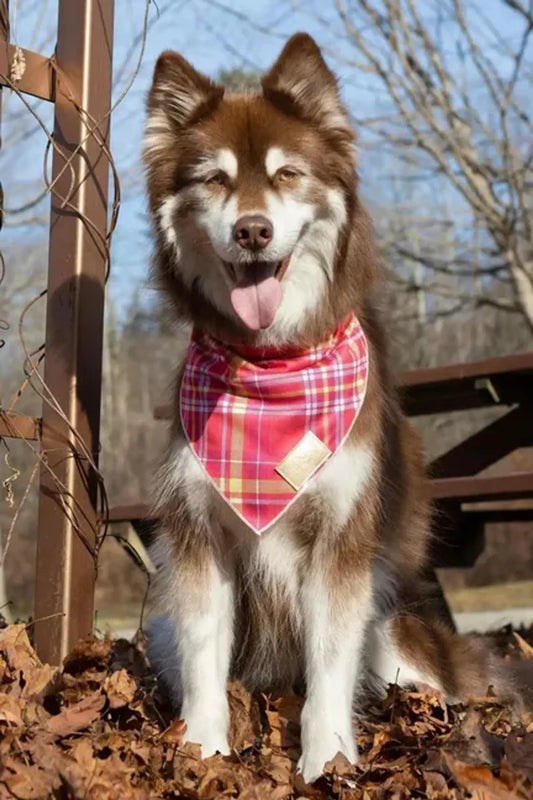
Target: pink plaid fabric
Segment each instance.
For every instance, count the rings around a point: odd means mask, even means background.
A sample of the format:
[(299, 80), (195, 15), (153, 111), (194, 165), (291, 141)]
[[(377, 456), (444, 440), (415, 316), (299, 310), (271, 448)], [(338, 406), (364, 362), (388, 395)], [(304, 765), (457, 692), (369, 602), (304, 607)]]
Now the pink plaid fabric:
[(216, 488), (233, 509), (256, 533), (260, 534), (282, 515), (299, 493), (274, 469), (310, 430), (334, 453), (341, 446), (353, 426), (364, 400), (367, 382), (368, 350), (364, 333), (356, 317), (352, 314), (325, 343), (306, 351), (272, 352), (247, 348), (236, 352), (195, 331), (190, 341), (180, 397), (181, 418), (190, 446)]

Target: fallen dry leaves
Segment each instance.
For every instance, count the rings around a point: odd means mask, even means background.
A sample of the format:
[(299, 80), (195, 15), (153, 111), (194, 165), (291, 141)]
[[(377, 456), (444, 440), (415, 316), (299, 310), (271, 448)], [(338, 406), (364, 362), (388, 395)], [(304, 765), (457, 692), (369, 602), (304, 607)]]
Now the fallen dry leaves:
[[(374, 702), (356, 727), (362, 758), (355, 769), (339, 754), (329, 763), (323, 777), (310, 787), (294, 772), (299, 753), (299, 721), (302, 699), (295, 695), (280, 697), (253, 697), (238, 684), (230, 685), (232, 756), (201, 759), (199, 746), (185, 742), (186, 726), (182, 721), (171, 718), (146, 661), (142, 643), (91, 639), (79, 644), (65, 660), (62, 671), (39, 662), (23, 625), (11, 625), (0, 630), (0, 798), (31, 800), (43, 798), (84, 798), (88, 800), (136, 800), (163, 798), (198, 800), (225, 798), (288, 800), (300, 798), (351, 800), (401, 800), (412, 797), (445, 800), (471, 797), (480, 800), (526, 799), (533, 797), (533, 715), (518, 715), (491, 695), (473, 700), (468, 706), (447, 707), (440, 693), (422, 688), (414, 693), (391, 687), (386, 699)], [(526, 638), (508, 636), (523, 659), (530, 658)]]

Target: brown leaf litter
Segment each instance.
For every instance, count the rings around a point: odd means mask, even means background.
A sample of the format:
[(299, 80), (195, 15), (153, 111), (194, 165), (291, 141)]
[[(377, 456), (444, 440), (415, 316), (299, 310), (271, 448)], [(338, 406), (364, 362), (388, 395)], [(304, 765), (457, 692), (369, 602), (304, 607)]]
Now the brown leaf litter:
[[(185, 742), (186, 723), (171, 717), (147, 662), (142, 641), (136, 642), (89, 639), (76, 646), (59, 670), (39, 662), (24, 625), (11, 625), (0, 630), (0, 799), (39, 800), (43, 798), (83, 798), (87, 800), (142, 800), (156, 798), (199, 800), (226, 798), (286, 800), (302, 798), (349, 800), (402, 800), (406, 798), (498, 800), (533, 798), (533, 714), (519, 715), (492, 695), (472, 700), (467, 706), (448, 707), (439, 693), (422, 687), (412, 693), (393, 686), (385, 699), (373, 702), (355, 727), (362, 757), (355, 768), (339, 753), (327, 766), (324, 776), (310, 787), (294, 772), (299, 754), (299, 722), (302, 700), (298, 695), (253, 697), (236, 683), (230, 685), (232, 756), (217, 755), (202, 761), (199, 746)], [(531, 657), (527, 632), (515, 636), (510, 630), (498, 643), (509, 642), (508, 653), (526, 660)]]

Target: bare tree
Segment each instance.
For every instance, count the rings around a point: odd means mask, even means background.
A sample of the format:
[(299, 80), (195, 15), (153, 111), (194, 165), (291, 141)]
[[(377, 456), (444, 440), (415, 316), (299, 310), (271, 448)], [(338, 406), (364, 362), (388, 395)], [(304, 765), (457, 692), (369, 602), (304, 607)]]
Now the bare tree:
[[(412, 237), (404, 235), (389, 243), (398, 256), (423, 265), (433, 276), (440, 276), (440, 291), (460, 301), (465, 293), (464, 280), (450, 283), (449, 277), (475, 280), (468, 293), (480, 304), (489, 304), (505, 310), (521, 312), (533, 331), (533, 208), (530, 197), (533, 175), (533, 124), (530, 116), (526, 83), (531, 84), (530, 37), (533, 26), (533, 7), (517, 0), (499, 0), (502, 10), (515, 17), (513, 42), (503, 38), (475, 4), (452, 0), (433, 4), (416, 0), (359, 0), (354, 3), (334, 0), (338, 16), (365, 69), (374, 76), (386, 91), (394, 112), (388, 119), (365, 120), (383, 147), (396, 147), (410, 163), (411, 169), (431, 171), (447, 181), (458, 208), (464, 211), (473, 230), (464, 240), (462, 251), (453, 256), (441, 250), (441, 240), (427, 240), (419, 247), (414, 247)], [(446, 23), (446, 45), (441, 33)]]

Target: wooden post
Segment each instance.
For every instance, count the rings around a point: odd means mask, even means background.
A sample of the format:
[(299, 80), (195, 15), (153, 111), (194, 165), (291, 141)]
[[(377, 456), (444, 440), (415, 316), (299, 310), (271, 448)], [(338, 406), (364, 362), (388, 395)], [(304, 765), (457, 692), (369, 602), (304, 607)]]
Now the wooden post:
[[(98, 457), (100, 412), (104, 285), (107, 256), (104, 239), (107, 217), (108, 162), (100, 144), (109, 140), (114, 0), (60, 0), (57, 36), (53, 172), (54, 187), (51, 204), (45, 367), (44, 378), (62, 413), (45, 403), (43, 409), (42, 445), (47, 464), (41, 468), (35, 606), (35, 644), (41, 658), (57, 665), (76, 641), (91, 631), (96, 571), (95, 548), (98, 532), (96, 475), (72, 430), (76, 432), (95, 463)], [(70, 167), (65, 168), (66, 159), (73, 155)], [(89, 131), (100, 122), (94, 134)], [(62, 483), (60, 488), (52, 475)]]

